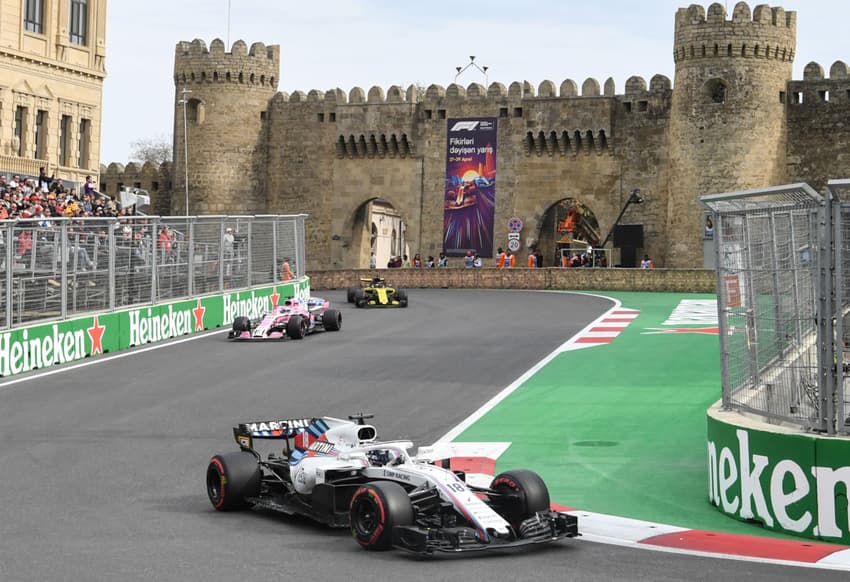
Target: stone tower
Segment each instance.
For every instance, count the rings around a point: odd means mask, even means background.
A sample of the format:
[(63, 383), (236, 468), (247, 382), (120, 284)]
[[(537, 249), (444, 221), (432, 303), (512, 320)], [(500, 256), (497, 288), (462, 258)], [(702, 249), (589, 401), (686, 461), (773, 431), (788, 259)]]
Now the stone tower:
[(786, 181), (786, 134), (785, 115), (787, 82), (791, 80), (796, 41), (796, 13), (759, 4), (752, 13), (747, 3), (738, 2), (729, 20), (722, 4), (714, 3), (707, 10), (697, 4), (676, 13), (674, 50), (675, 76), (669, 131), (669, 160), (672, 179), (669, 188), (666, 267), (682, 267), (700, 264), (702, 255), (701, 238), (702, 212), (696, 200), (699, 195), (780, 184)]
[[(174, 72), (175, 92), (173, 189), (171, 210), (174, 215), (185, 214), (185, 161), (188, 157), (189, 211), (192, 215), (211, 214), (242, 214), (263, 213), (266, 207), (264, 177), (266, 173), (265, 141), (266, 113), (269, 102), (276, 92), (280, 61), (279, 46), (254, 43), (249, 50), (242, 40), (236, 41), (228, 54), (221, 39), (213, 40), (208, 50), (203, 41), (197, 39), (191, 42), (179, 42), (176, 47)], [(184, 88), (192, 93), (185, 93), (186, 121), (188, 137), (188, 156), (184, 147)]]

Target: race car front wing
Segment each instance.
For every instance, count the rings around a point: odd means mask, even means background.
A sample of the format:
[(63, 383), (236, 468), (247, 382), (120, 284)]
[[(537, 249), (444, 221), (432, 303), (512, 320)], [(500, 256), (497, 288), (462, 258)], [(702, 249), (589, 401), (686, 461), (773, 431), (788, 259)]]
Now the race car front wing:
[(474, 529), (467, 527), (439, 528), (425, 528), (413, 525), (409, 526), (396, 526), (393, 530), (393, 545), (398, 548), (419, 554), (428, 555), (438, 552), (454, 553), (465, 551), (476, 551), (509, 548), (535, 544), (547, 543), (566, 538), (579, 536), (577, 517), (553, 511), (542, 511), (523, 521), (514, 535), (509, 538), (495, 535), (491, 533), (489, 541), (483, 541)]

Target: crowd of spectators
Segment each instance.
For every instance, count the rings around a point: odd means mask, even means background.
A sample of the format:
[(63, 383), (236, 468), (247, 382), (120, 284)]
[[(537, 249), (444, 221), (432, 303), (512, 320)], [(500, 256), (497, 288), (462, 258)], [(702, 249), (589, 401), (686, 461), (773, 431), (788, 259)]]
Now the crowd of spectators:
[(0, 172), (0, 220), (13, 219), (39, 219), (44, 220), (63, 217), (73, 218), (78, 217), (112, 217), (132, 214), (132, 209), (119, 209), (115, 200), (96, 191), (94, 180), (88, 176), (81, 192), (73, 187), (68, 187), (54, 175), (48, 176), (42, 167), (37, 178), (15, 175), (10, 178)]

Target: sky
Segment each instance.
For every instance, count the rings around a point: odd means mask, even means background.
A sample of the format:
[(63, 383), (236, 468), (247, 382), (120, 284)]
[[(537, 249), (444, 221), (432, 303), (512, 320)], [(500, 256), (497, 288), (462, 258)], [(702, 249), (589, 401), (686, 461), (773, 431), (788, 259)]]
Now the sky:
[[(468, 0), (459, 3), (446, 0), (321, 0), (315, 3), (290, 0), (108, 0), (107, 11), (107, 77), (104, 83), (101, 163), (128, 163), (136, 140), (172, 141), (175, 94), (173, 71), (175, 45), (180, 41), (223, 39), (227, 52), (236, 40), (280, 45), (281, 63), (278, 91), (319, 90), (380, 87), (439, 84), (445, 87), (455, 81), (456, 67), (467, 65), (474, 54), (476, 63), (488, 67), (486, 82), (529, 81), (536, 89), (543, 80), (552, 80), (556, 86), (570, 77), (580, 86), (587, 77), (595, 77), (602, 85), (609, 76), (614, 80), (617, 94), (623, 94), (626, 80), (636, 74), (648, 81), (657, 73), (674, 78), (672, 51), (675, 11), (691, 2), (672, 0)], [(850, 42), (847, 37), (850, 8), (848, 0), (789, 0), (771, 5), (797, 11), (797, 52), (793, 78), (801, 80), (806, 63), (819, 62), (827, 73), (837, 59), (850, 64)], [(457, 80), (458, 84), (485, 83), (484, 73), (470, 67)], [(736, 2), (728, 1), (726, 14), (730, 14)]]

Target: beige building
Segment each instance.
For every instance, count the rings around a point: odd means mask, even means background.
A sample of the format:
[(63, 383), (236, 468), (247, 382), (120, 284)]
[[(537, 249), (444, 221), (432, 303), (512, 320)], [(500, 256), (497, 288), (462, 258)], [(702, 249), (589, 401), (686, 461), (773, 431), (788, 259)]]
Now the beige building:
[(105, 73), (106, 0), (0, 0), (0, 171), (37, 176), (41, 166), (67, 182), (83, 182), (86, 175), (98, 176), (99, 166), (103, 84)]

